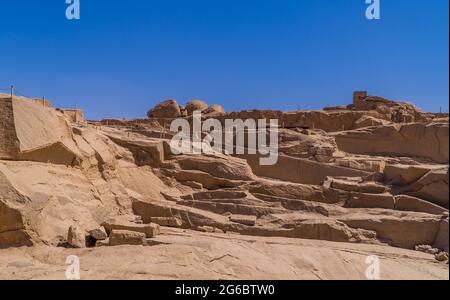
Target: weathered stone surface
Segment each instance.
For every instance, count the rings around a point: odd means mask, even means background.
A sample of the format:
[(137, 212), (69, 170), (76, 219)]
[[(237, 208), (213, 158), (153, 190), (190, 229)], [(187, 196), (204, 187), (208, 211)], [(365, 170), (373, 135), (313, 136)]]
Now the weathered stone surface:
[(393, 165), (388, 163), (384, 169), (384, 173), (385, 179), (388, 183), (401, 186), (411, 184), (418, 180), (431, 170), (430, 166), (416, 165), (409, 165), (397, 164)]
[(0, 159), (15, 159), (67, 165), (79, 165), (79, 154), (75, 149), (71, 149), (73, 145), (71, 130), (65, 118), (62, 113), (50, 107), (43, 106), (36, 102), (20, 97), (8, 98), (0, 95), (0, 122), (1, 126), (0, 135), (1, 140), (0, 145)]
[(359, 193), (351, 192), (349, 198), (346, 202), (346, 207), (353, 208), (375, 208), (394, 209), (395, 205), (395, 199), (392, 195), (388, 194), (375, 194)]
[(228, 218), (230, 218), (230, 221), (250, 226), (254, 226), (256, 223), (257, 218), (256, 216), (242, 215), (232, 215)]
[(429, 124), (413, 123), (415, 124), (392, 125), (373, 127), (352, 131), (346, 131), (333, 134), (340, 150), (357, 154), (398, 156), (423, 157), (438, 163), (448, 163), (449, 159), (449, 127), (448, 123), (435, 123)]
[(421, 212), (425, 213), (441, 215), (446, 212), (448, 212), (448, 210), (440, 206), (418, 198), (410, 196), (404, 195), (395, 196), (395, 210)]
[(109, 239), (109, 245), (111, 246), (128, 245), (141, 245), (145, 246), (147, 244), (146, 241), (146, 234), (140, 232), (123, 230), (118, 230), (116, 229), (111, 232)]
[(357, 181), (352, 180), (340, 179), (333, 178), (331, 181), (330, 187), (336, 189), (352, 192), (368, 193), (373, 194), (384, 194), (387, 190), (386, 186), (372, 182), (363, 182), (362, 179)]
[(26, 222), (25, 222), (19, 205), (20, 203), (25, 204), (27, 200), (22, 194), (16, 190), (2, 171), (0, 166), (0, 243), (0, 247), (31, 245), (31, 238), (26, 230)]
[(447, 252), (449, 251), (449, 222), (448, 218), (440, 221), (440, 225), (433, 245), (437, 248), (443, 250)]
[(251, 169), (248, 165), (245, 160), (236, 158), (218, 155), (206, 155), (200, 156), (193, 155), (189, 156), (181, 156), (176, 158), (181, 168), (185, 170), (197, 170), (205, 172), (216, 177), (232, 180), (252, 180), (254, 176)]
[(433, 217), (429, 216), (411, 217), (401, 217), (403, 218), (384, 216), (373, 216), (369, 218), (365, 217), (352, 217), (342, 218), (341, 221), (353, 228), (362, 228), (375, 231), (378, 238), (383, 239), (390, 244), (397, 247), (412, 249), (419, 244), (424, 244), (429, 245), (433, 244), (440, 225), (439, 216)]
[(182, 222), (179, 218), (173, 217), (152, 217), (151, 220), (152, 223), (157, 224), (161, 226), (176, 227), (180, 227), (182, 226)]
[(157, 217), (175, 217), (181, 219), (183, 228), (195, 228), (199, 226), (207, 226), (216, 227), (222, 229), (226, 229), (231, 223), (226, 217), (196, 208), (178, 205), (175, 203), (168, 201), (135, 201), (133, 204), (133, 210), (135, 214), (141, 216), (144, 223), (151, 222), (152, 218)]
[(448, 167), (432, 170), (427, 173), (418, 180), (411, 184), (407, 186), (400, 189), (403, 193), (408, 195), (417, 197), (431, 202), (446, 208), (449, 208), (449, 173)]
[(307, 159), (298, 158), (280, 154), (275, 165), (269, 165), (265, 166), (260, 164), (259, 157), (258, 155), (249, 155), (247, 154), (238, 156), (245, 158), (251, 167), (254, 174), (258, 176), (271, 178), (294, 183), (298, 183), (316, 185), (320, 185), (326, 180), (328, 176), (347, 176), (351, 177), (358, 176), (368, 176), (372, 173), (338, 166), (330, 164), (325, 164)]
[(385, 120), (376, 118), (371, 116), (363, 116), (355, 122), (355, 124), (354, 129), (358, 129), (360, 128), (378, 126), (383, 125), (387, 125), (389, 122)]

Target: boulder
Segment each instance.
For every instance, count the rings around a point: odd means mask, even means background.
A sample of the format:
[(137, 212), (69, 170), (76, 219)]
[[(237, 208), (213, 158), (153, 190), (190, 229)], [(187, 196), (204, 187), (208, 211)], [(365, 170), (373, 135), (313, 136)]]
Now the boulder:
[(110, 245), (109, 238), (108, 238), (104, 240), (97, 240), (95, 244), (95, 247), (103, 247), (108, 246)]
[(437, 254), (436, 255), (435, 257), (437, 261), (444, 262), (449, 260), (449, 254), (446, 252), (441, 252)]
[(77, 226), (75, 225), (71, 225), (68, 231), (67, 240), (67, 241), (70, 246), (74, 248), (85, 248), (86, 246), (86, 233)]
[(111, 246), (128, 245), (141, 245), (145, 246), (147, 244), (146, 239), (146, 234), (139, 232), (124, 230), (112, 230), (112, 231), (109, 238), (109, 245)]
[(102, 226), (103, 227), (96, 228), (88, 231), (89, 235), (96, 240), (104, 240), (108, 238), (108, 236), (104, 227)]
[(221, 113), (225, 113), (225, 110), (221, 105), (215, 104), (211, 106), (210, 107), (203, 111), (203, 113), (208, 114)]
[(415, 250), (418, 251), (423, 252), (429, 254), (435, 255), (439, 253), (440, 252), (439, 249), (435, 248), (434, 248), (430, 245), (417, 245), (416, 247), (415, 245)]
[(180, 107), (176, 101), (176, 100), (171, 99), (162, 102), (158, 104), (146, 114), (150, 118), (177, 118), (181, 116), (181, 112)]
[(160, 233), (160, 225), (151, 223), (147, 224), (139, 224), (131, 222), (126, 220), (122, 217), (115, 217), (111, 218), (104, 222), (102, 224), (110, 235), (113, 230), (123, 230), (137, 232), (144, 233), (147, 238), (152, 238)]
[(200, 111), (202, 112), (208, 109), (208, 104), (201, 100), (190, 100), (186, 105), (185, 109), (186, 109), (188, 115), (192, 115), (194, 111)]

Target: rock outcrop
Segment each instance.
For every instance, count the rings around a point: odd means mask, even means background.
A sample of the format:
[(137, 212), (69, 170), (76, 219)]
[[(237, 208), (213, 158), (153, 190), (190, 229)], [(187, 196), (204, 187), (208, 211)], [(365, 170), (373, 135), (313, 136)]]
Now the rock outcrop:
[(208, 104), (201, 100), (190, 100), (186, 105), (185, 109), (186, 109), (188, 115), (192, 115), (194, 111), (198, 111), (202, 112), (208, 109)]
[(449, 127), (448, 123), (432, 123), (428, 124), (416, 123), (404, 124), (387, 125), (362, 129), (351, 131), (345, 131), (332, 134), (335, 139), (339, 149), (348, 153), (387, 156), (406, 156), (411, 157), (424, 158), (437, 163), (448, 164), (449, 158), (449, 141), (448, 137)]
[(167, 100), (162, 102), (158, 104), (146, 114), (150, 118), (176, 118), (181, 116), (181, 111), (180, 107), (176, 101), (177, 100), (170, 99), (172, 100)]
[[(395, 102), (381, 98), (357, 94), (354, 103), (348, 106), (328, 108), (322, 111), (245, 111), (225, 113), (221, 106), (191, 100), (184, 109), (174, 100), (164, 101), (148, 112), (148, 119), (106, 119), (102, 122), (83, 121), (68, 111), (19, 97), (0, 96), (0, 248), (31, 247), (35, 249), (42, 247), (94, 248), (93, 252), (139, 245), (163, 249), (186, 238), (193, 241), (197, 237), (216, 236), (218, 244), (235, 235), (244, 240), (251, 236), (259, 241), (283, 241), (283, 247), (291, 247), (284, 239), (308, 240), (309, 245), (337, 245), (326, 242), (336, 242), (350, 251), (372, 247), (379, 253), (398, 253), (402, 257), (412, 256), (425, 264), (435, 264), (448, 258), (448, 212), (449, 205), (448, 175), (448, 118), (439, 115), (423, 113), (412, 104)], [(193, 110), (203, 111), (203, 118), (214, 117), (223, 125), (226, 119), (278, 119), (278, 142), (277, 147), (278, 159), (274, 165), (260, 165), (260, 156), (248, 152), (248, 143), (244, 143), (244, 154), (173, 154), (169, 142), (176, 133), (168, 130), (171, 120), (182, 117), (191, 122)], [(168, 230), (175, 230), (177, 234), (169, 239)]]

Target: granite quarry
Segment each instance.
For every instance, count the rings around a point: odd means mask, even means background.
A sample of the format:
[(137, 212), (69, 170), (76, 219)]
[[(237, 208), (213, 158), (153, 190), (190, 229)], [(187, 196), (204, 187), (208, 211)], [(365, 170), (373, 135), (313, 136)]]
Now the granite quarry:
[[(383, 279), (448, 279), (448, 208), (449, 114), (423, 112), (411, 103), (390, 100), (361, 91), (354, 93), (349, 105), (296, 111), (254, 110), (227, 112), (221, 105), (193, 99), (183, 106), (173, 99), (163, 101), (148, 111), (146, 119), (123, 119), (85, 120), (81, 110), (54, 108), (49, 101), (0, 94), (0, 279), (64, 279), (65, 258), (72, 254), (80, 257), (83, 279), (364, 279), (365, 257), (373, 255), (380, 257)], [(246, 151), (231, 154), (221, 153), (195, 155), (171, 153), (170, 141), (177, 133), (169, 129), (173, 120), (181, 118), (192, 124), (194, 111), (201, 111), (203, 119), (214, 118), (224, 126), (227, 119), (278, 120), (278, 159), (274, 165), (260, 165), (260, 155)]]

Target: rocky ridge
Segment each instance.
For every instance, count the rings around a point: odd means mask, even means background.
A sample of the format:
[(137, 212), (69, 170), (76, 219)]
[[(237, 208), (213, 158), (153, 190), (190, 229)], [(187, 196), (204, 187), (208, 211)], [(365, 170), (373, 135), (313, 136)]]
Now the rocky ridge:
[[(209, 106), (201, 100), (190, 101), (184, 108), (174, 100), (164, 101), (148, 112), (148, 119), (124, 120), (107, 119), (97, 122), (74, 119), (70, 113), (29, 99), (0, 95), (0, 248), (11, 249), (18, 246), (76, 248), (132, 245), (164, 247), (164, 228), (177, 228), (191, 236), (197, 234), (250, 236), (268, 240), (279, 238), (335, 242), (347, 245), (371, 245), (380, 249), (399, 248), (406, 252), (416, 250), (448, 263), (448, 115), (422, 113), (414, 105), (356, 93), (352, 105), (328, 108), (321, 111), (256, 111), (227, 112), (219, 105)], [(223, 123), (225, 119), (279, 119), (279, 160), (274, 166), (261, 166), (256, 155), (175, 155), (170, 152), (169, 141), (175, 134), (168, 129), (172, 120), (181, 117), (191, 121), (192, 110), (202, 110), (204, 118), (214, 117)]]

